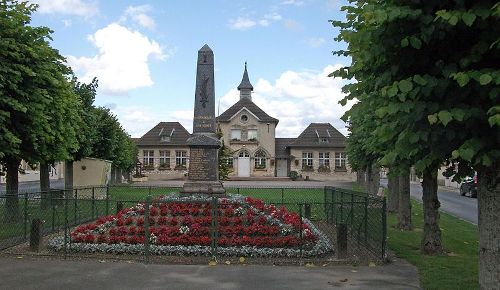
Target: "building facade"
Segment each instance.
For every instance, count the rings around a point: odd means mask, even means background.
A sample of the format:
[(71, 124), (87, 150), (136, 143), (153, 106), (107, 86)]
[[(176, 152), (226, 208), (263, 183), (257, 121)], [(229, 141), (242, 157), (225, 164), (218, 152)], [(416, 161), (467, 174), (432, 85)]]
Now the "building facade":
[[(217, 117), (217, 124), (223, 135), (222, 139), (225, 145), (231, 149), (232, 156), (225, 161), (233, 168), (230, 177), (287, 177), (293, 170), (300, 176), (323, 180), (328, 179), (353, 180), (354, 176), (349, 169), (345, 152), (346, 138), (329, 123), (312, 123), (296, 138), (275, 138), (276, 130), (279, 120), (267, 114), (252, 101), (252, 95), (253, 87), (250, 83), (246, 63), (241, 83), (238, 87), (241, 99)], [(139, 151), (138, 159), (142, 166), (144, 173), (152, 180), (181, 178), (185, 176), (189, 162), (189, 149), (186, 143), (191, 134), (178, 122), (161, 122), (136, 141)]]

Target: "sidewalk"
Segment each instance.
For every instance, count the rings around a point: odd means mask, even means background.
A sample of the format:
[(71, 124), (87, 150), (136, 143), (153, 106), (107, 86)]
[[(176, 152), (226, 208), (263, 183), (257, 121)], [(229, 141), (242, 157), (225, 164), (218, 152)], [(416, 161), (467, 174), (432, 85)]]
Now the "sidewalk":
[(32, 258), (0, 257), (0, 270), (1, 288), (8, 289), (160, 289), (298, 289), (420, 289), (417, 271), (415, 267), (402, 260), (398, 260), (388, 265), (371, 267), (365, 266), (328, 266), (324, 267), (320, 265), (312, 267), (296, 266), (222, 265), (213, 266), (197, 265), (147, 265), (128, 261), (118, 262), (87, 260), (78, 261)]

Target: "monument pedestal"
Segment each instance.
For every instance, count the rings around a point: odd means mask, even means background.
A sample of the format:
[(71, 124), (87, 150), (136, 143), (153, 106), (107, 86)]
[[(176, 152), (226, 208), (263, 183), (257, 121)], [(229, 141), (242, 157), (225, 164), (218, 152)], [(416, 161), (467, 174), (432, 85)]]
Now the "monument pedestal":
[(218, 150), (220, 146), (220, 141), (215, 136), (215, 134), (199, 133), (188, 139), (187, 143), (190, 149), (190, 154), (188, 176), (188, 180), (184, 184), (181, 193), (188, 194), (198, 194), (221, 195), (225, 193), (222, 183), (219, 179), (218, 168)]

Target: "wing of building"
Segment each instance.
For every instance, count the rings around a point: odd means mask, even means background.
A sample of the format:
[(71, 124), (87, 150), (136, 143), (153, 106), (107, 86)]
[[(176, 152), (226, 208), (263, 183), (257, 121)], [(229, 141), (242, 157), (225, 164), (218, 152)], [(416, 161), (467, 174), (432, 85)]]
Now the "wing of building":
[[(275, 133), (279, 120), (269, 115), (252, 101), (252, 95), (253, 87), (249, 79), (246, 62), (242, 80), (238, 88), (241, 99), (217, 117), (217, 124), (223, 134), (223, 141), (232, 151), (232, 157), (227, 160), (233, 169), (229, 177), (284, 177), (289, 176), (291, 171), (295, 171), (300, 175), (314, 179), (328, 179), (353, 180), (353, 175), (348, 167), (345, 149), (347, 138), (329, 123), (311, 123), (297, 138), (276, 138)], [(189, 149), (186, 143), (191, 134), (178, 122), (161, 122), (136, 141), (139, 151), (138, 158), (150, 179), (165, 179), (180, 178), (184, 176), (189, 165)]]

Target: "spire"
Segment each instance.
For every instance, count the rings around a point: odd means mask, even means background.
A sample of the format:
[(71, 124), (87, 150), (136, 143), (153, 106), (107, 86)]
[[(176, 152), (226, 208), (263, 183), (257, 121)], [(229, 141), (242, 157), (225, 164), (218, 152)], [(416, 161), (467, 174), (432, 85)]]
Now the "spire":
[(251, 101), (251, 92), (253, 91), (253, 87), (249, 80), (247, 69), (247, 62), (245, 62), (245, 67), (241, 83), (240, 84), (237, 88), (240, 92), (240, 99), (245, 98), (249, 98)]

